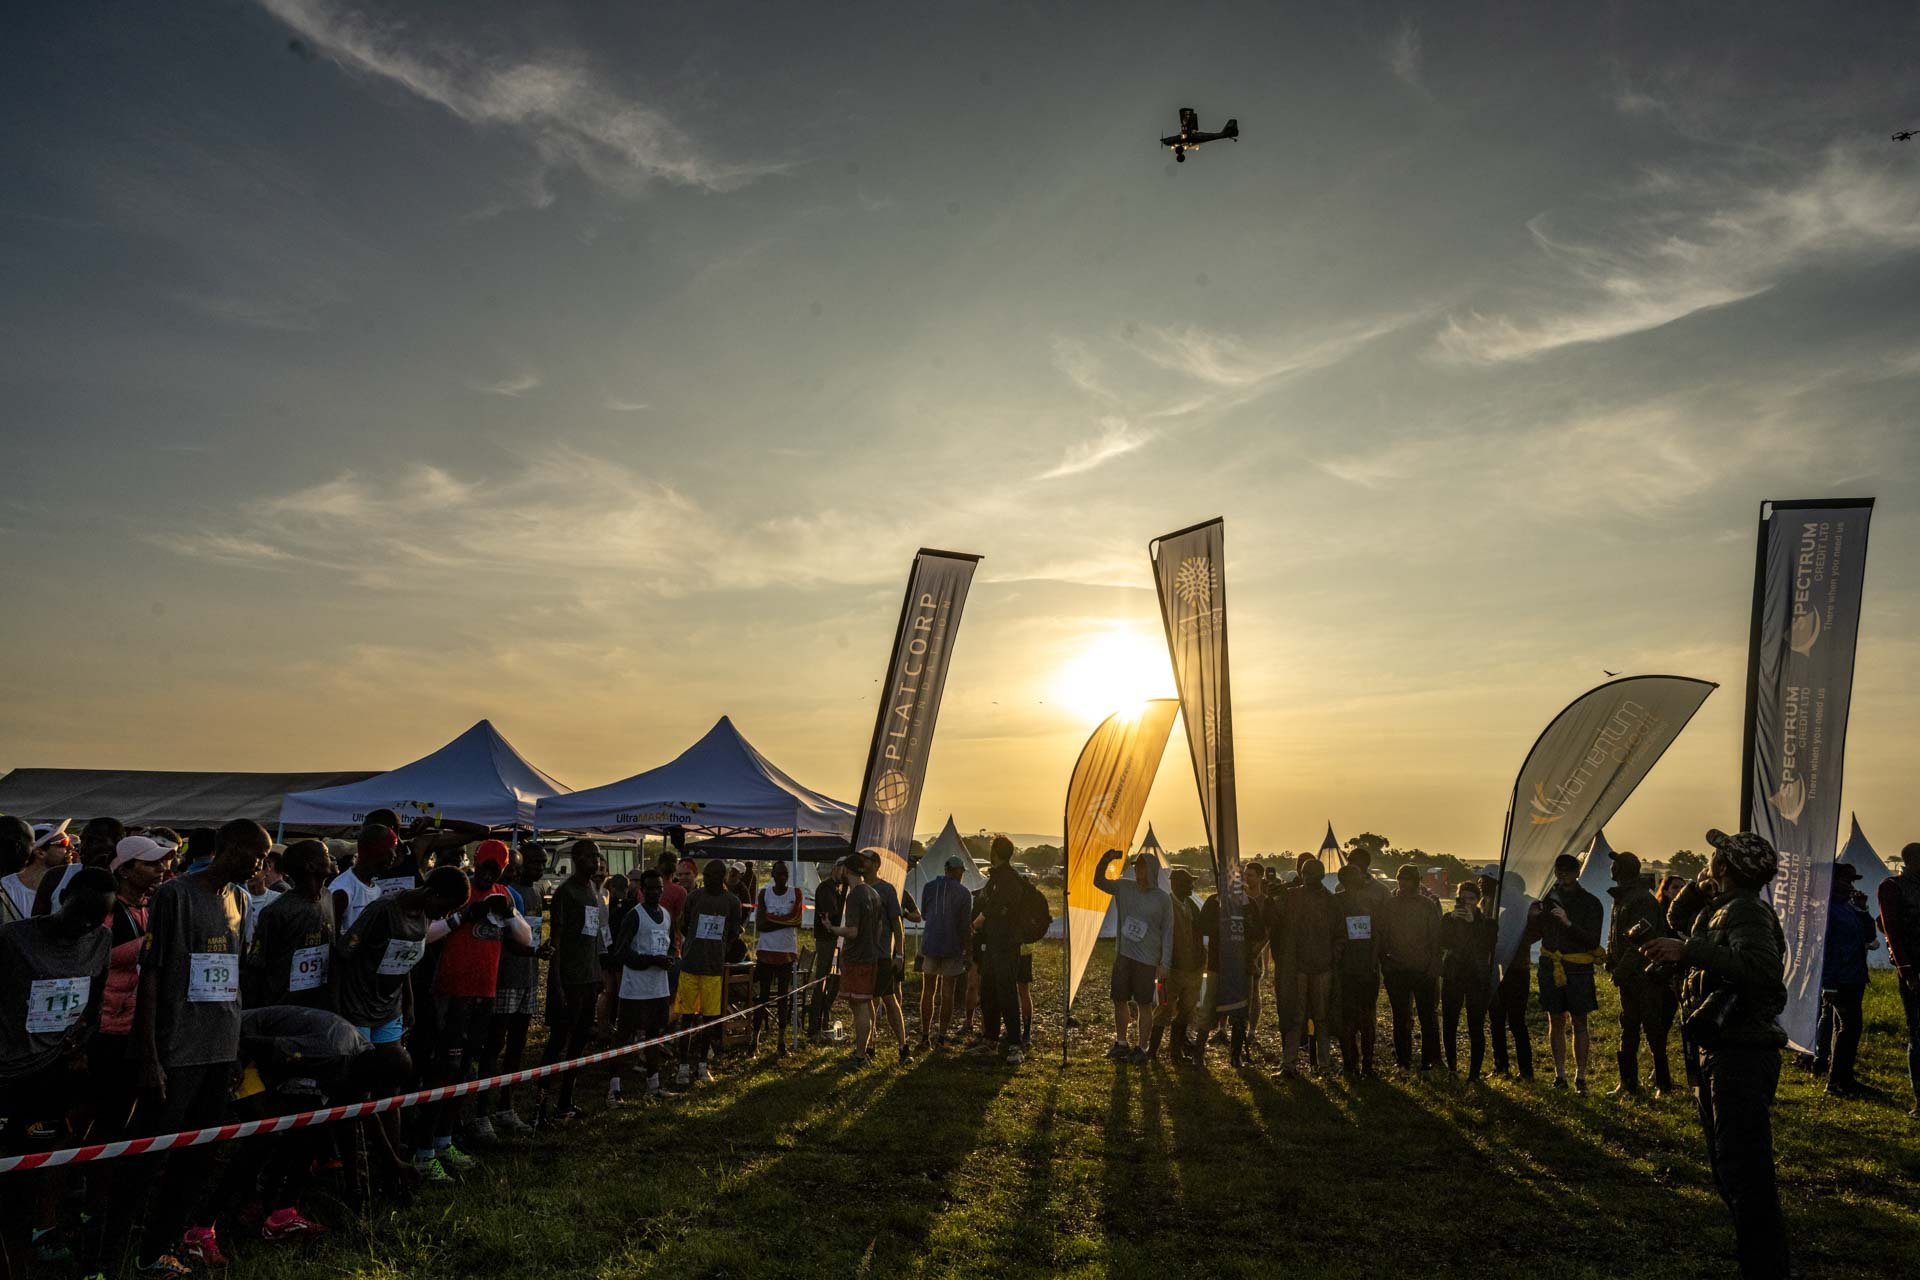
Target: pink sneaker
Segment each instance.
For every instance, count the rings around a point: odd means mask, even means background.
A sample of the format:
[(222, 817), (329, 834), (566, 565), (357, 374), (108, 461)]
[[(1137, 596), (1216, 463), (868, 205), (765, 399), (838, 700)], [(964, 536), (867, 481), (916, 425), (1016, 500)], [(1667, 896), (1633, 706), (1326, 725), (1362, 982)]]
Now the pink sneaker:
[(228, 1260), (221, 1250), (214, 1227), (191, 1227), (183, 1235), (181, 1252), (189, 1263), (211, 1267), (228, 1265)]
[(325, 1234), (327, 1229), (322, 1225), (304, 1217), (297, 1208), (289, 1206), (275, 1211), (268, 1215), (263, 1224), (262, 1239), (268, 1241), (277, 1241)]

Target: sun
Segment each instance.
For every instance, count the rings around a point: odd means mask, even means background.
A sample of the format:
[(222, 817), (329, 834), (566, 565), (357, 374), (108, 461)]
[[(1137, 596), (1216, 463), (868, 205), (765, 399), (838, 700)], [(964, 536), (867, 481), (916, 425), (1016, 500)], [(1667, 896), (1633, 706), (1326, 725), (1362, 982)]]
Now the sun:
[(1151, 698), (1173, 696), (1172, 677), (1164, 645), (1156, 638), (1128, 624), (1109, 624), (1084, 637), (1057, 670), (1051, 682), (1049, 700), (1058, 703), (1077, 717), (1092, 723)]

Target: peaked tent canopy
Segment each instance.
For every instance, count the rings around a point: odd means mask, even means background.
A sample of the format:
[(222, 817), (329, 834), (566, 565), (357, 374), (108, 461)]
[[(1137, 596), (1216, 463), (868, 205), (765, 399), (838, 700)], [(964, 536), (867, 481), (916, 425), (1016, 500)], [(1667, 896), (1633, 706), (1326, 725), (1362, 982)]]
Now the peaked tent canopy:
[(1329, 821), (1325, 835), (1316, 856), (1321, 862), (1326, 873), (1337, 874), (1346, 864), (1346, 855)]
[(669, 763), (618, 781), (541, 800), (536, 815), (540, 829), (594, 831), (683, 829), (709, 834), (781, 831), (850, 836), (853, 818), (853, 807), (797, 783), (752, 746), (725, 715), (703, 737)]
[(529, 764), (488, 721), (483, 719), (440, 749), (405, 766), (344, 786), (289, 793), (281, 804), (279, 820), (286, 827), (335, 827), (362, 823), (371, 809), (394, 808), (405, 821), (415, 814), (434, 815), (491, 826), (532, 825), (537, 801), (567, 792), (568, 788)]
[[(1839, 862), (1854, 867), (1861, 875), (1855, 887), (1866, 895), (1870, 904), (1869, 911), (1878, 916), (1878, 888), (1892, 873), (1862, 833), (1857, 816), (1852, 816), (1851, 833), (1838, 858)], [(1869, 965), (1876, 968), (1891, 968), (1891, 961), (1887, 948), (1883, 945), (1868, 953)]]
[(1602, 904), (1603, 912), (1601, 937), (1603, 946), (1609, 934), (1613, 900), (1608, 891), (1612, 886), (1611, 867), (1615, 852), (1606, 839), (1603, 829), (1597, 831), (1584, 857), (1579, 877), (1580, 886), (1596, 896)]
[(930, 881), (945, 874), (946, 858), (956, 854), (966, 863), (961, 882), (972, 892), (985, 888), (986, 879), (978, 870), (959, 833), (953, 819), (950, 815), (944, 828), (907, 875), (905, 890), (918, 903), (923, 901), (923, 888)]

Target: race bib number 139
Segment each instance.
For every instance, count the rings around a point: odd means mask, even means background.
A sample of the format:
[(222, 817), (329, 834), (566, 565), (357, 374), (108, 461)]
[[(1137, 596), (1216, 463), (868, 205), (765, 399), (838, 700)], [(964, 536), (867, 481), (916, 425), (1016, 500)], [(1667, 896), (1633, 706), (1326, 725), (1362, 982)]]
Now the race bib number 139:
[(187, 998), (190, 1003), (229, 1003), (238, 1001), (240, 994), (237, 956), (226, 953), (191, 953)]

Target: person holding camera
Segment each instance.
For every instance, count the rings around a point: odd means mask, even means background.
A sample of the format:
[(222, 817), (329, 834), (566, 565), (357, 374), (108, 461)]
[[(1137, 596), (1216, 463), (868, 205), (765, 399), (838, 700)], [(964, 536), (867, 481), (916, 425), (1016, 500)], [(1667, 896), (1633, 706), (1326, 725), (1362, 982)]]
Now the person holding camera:
[(1901, 852), (1902, 868), (1899, 874), (1884, 879), (1878, 892), (1882, 928), (1886, 933), (1889, 955), (1894, 968), (1908, 1036), (1907, 1058), (1910, 1084), (1915, 1093), (1916, 1105), (1907, 1112), (1910, 1118), (1920, 1119), (1920, 842), (1906, 844)]
[(1779, 872), (1778, 854), (1764, 838), (1746, 831), (1732, 836), (1716, 830), (1706, 833), (1713, 850), (1701, 884), (1711, 898), (1694, 918), (1688, 938), (1657, 938), (1639, 947), (1648, 964), (1678, 964), (1684, 973), (1679, 1010), (1682, 1028), (1695, 1058), (1698, 1108), (1715, 1183), (1732, 1216), (1742, 1277), (1777, 1277), (1789, 1274), (1788, 1244), (1776, 1180), (1770, 1114), (1778, 1083), (1781, 1051), (1787, 1038), (1776, 1020), (1787, 1002), (1784, 975), (1785, 942), (1778, 916), (1760, 894)]
[(1671, 970), (1649, 966), (1638, 950), (1639, 945), (1668, 935), (1664, 908), (1643, 876), (1640, 860), (1632, 852), (1615, 853), (1611, 868), (1612, 887), (1607, 891), (1614, 900), (1605, 964), (1615, 984), (1620, 1004), (1619, 1082), (1609, 1096), (1619, 1098), (1639, 1094), (1638, 1049), (1644, 1035), (1652, 1062), (1654, 1097), (1660, 1098), (1673, 1088), (1667, 1050), (1668, 1038), (1676, 1008), (1676, 997), (1671, 985)]

